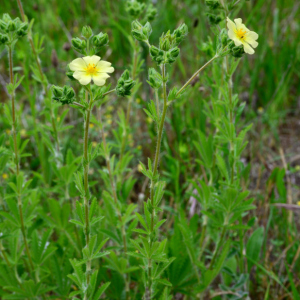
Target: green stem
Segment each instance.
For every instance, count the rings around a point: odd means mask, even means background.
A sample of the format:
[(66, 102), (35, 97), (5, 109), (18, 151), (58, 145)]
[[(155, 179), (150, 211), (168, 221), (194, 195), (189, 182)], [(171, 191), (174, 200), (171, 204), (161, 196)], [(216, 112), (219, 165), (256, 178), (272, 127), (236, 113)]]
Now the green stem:
[[(59, 153), (59, 145), (58, 132), (56, 126), (55, 117), (53, 111), (52, 105), (51, 96), (50, 92), (48, 88), (48, 83), (46, 77), (43, 72), (39, 57), (34, 44), (32, 37), (31, 31), (30, 29), (27, 35), (34, 57), (36, 64), (37, 64), (43, 87), (46, 97), (48, 97), (50, 101), (49, 100), (50, 105), (50, 109), (51, 123), (53, 128), (54, 138), (56, 145), (57, 150)], [(22, 4), (20, 0), (17, 0), (18, 5), (21, 16), (23, 22), (26, 22), (26, 19), (24, 11)]]
[[(123, 133), (121, 146), (120, 155), (120, 161), (122, 161), (124, 154), (125, 147), (126, 143), (127, 135), (127, 127), (129, 124), (131, 109), (132, 103), (134, 96), (133, 94), (128, 101), (126, 116), (126, 121), (125, 128)], [(138, 59), (138, 53), (137, 49), (138, 45), (138, 41), (135, 41), (134, 49), (133, 64), (132, 75), (132, 79), (134, 80), (136, 76), (136, 72)]]
[[(88, 249), (90, 236), (89, 214), (89, 191), (88, 174), (89, 170), (88, 149), (88, 143), (89, 131), (90, 117), (93, 101), (93, 97), (91, 92), (90, 97), (90, 99), (88, 108), (86, 112), (85, 124), (84, 129), (84, 146), (83, 153), (84, 151), (83, 157), (84, 163), (83, 161), (84, 175), (84, 186), (85, 194), (84, 198), (85, 220), (85, 232), (86, 246)], [(88, 286), (90, 281), (91, 261), (87, 261), (86, 263), (87, 285)], [(86, 100), (88, 103), (88, 93), (86, 90)], [(85, 293), (85, 298), (83, 299), (87, 299), (87, 290)]]
[[(16, 123), (15, 101), (15, 91), (13, 90), (11, 95), (12, 105), (12, 128), (13, 136), (14, 152), (15, 156), (16, 172), (17, 178), (20, 172), (19, 163), (18, 148), (17, 144)], [(18, 198), (18, 205), (20, 217), (21, 229), (24, 241), (26, 254), (29, 260), (32, 271), (34, 270), (34, 268), (27, 241), (26, 232), (24, 222), (22, 205), (21, 196), (19, 193)], [(8, 46), (9, 52), (9, 61), (10, 83), (14, 85), (13, 71), (12, 46)]]
[[(118, 207), (118, 202), (115, 181), (112, 172), (110, 161), (105, 134), (104, 132), (104, 128), (101, 117), (101, 114), (99, 114), (100, 128), (102, 135), (103, 145), (106, 155), (106, 163), (109, 175), (109, 178), (111, 186), (113, 197), (117, 211), (118, 218), (121, 226), (121, 232), (123, 241), (124, 253), (125, 258), (127, 259), (127, 245), (125, 227), (122, 220), (122, 214)], [(125, 288), (126, 296), (125, 298), (127, 299), (129, 291), (130, 279), (129, 275), (125, 273)]]
[(177, 93), (176, 96), (180, 95), (187, 87), (199, 73), (203, 70), (212, 62), (217, 58), (220, 56), (217, 53), (215, 56), (204, 65), (192, 75), (192, 76), (182, 87)]
[(221, 234), (220, 239), (218, 243), (217, 247), (215, 251), (209, 267), (210, 271), (213, 268), (214, 264), (220, 249), (224, 239), (226, 231), (226, 226), (224, 223), (223, 228)]
[[(160, 150), (161, 146), (162, 136), (167, 109), (168, 105), (167, 104), (167, 100), (166, 79), (166, 74), (165, 65), (162, 65), (163, 90), (163, 97), (164, 101), (163, 105), (163, 109), (158, 130), (158, 134), (156, 148), (154, 163), (153, 172), (153, 177), (155, 177), (158, 169), (159, 161)], [(150, 258), (148, 261), (148, 287), (149, 299), (151, 299), (152, 291), (152, 262)], [(151, 180), (150, 195), (150, 197), (151, 205), (154, 206), (154, 188), (155, 184), (154, 180)], [(151, 232), (152, 233), (154, 229), (154, 220), (155, 214), (154, 210), (152, 210), (151, 217), (151, 224), (150, 228)], [(152, 240), (151, 242), (150, 249), (152, 245)]]

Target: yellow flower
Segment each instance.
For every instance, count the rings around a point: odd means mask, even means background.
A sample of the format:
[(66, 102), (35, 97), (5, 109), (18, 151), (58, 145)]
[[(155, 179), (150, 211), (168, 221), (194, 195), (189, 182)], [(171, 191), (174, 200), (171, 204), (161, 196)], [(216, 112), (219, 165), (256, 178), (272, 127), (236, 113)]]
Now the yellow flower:
[(138, 145), (137, 148), (137, 150), (142, 150), (142, 146), (140, 145)]
[(254, 32), (249, 30), (242, 22), (242, 18), (234, 19), (234, 22), (232, 21), (227, 17), (228, 36), (235, 44), (235, 46), (238, 46), (243, 45), (245, 53), (252, 54), (255, 52), (253, 48), (255, 48), (258, 46), (258, 42), (256, 41), (259, 37), (257, 33)]
[(112, 112), (114, 109), (115, 108), (111, 105), (107, 107), (107, 112)]
[(104, 86), (106, 79), (110, 77), (107, 73), (111, 73), (114, 72), (114, 69), (109, 62), (105, 61), (101, 61), (99, 56), (94, 55), (92, 56), (87, 56), (82, 58), (78, 58), (72, 61), (69, 65), (70, 69), (74, 72), (73, 77), (79, 81), (83, 85), (87, 85), (92, 81), (98, 86)]
[(89, 126), (90, 129), (94, 128), (94, 124), (92, 123), (90, 123)]
[(27, 131), (25, 129), (21, 129), (20, 131), (21, 137), (27, 137)]
[(297, 205), (300, 206), (300, 201), (299, 202), (298, 200)]
[(92, 144), (92, 145), (94, 148), (99, 144), (97, 142), (93, 141)]
[(264, 108), (263, 107), (259, 107), (257, 111), (258, 111), (259, 114), (262, 114), (264, 112)]
[(139, 164), (137, 168), (140, 173), (143, 169), (141, 164)]
[(112, 120), (111, 119), (107, 119), (107, 124), (110, 125), (112, 124)]
[(2, 177), (4, 180), (8, 178), (8, 174), (4, 173), (3, 173)]

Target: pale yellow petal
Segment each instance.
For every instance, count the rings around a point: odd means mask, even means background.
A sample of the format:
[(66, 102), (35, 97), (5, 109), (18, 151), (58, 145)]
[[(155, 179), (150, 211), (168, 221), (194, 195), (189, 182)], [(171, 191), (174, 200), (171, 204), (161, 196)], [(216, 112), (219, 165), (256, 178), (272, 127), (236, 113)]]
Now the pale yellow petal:
[(254, 40), (250, 40), (246, 39), (246, 42), (252, 46), (252, 48), (256, 48), (258, 46), (258, 42)]
[(240, 30), (241, 29), (247, 32), (251, 31), (242, 23), (242, 19), (240, 18), (236, 18), (238, 19), (234, 19), (236, 26), (237, 30)]
[(83, 75), (85, 75), (85, 72), (76, 70), (73, 74), (73, 77), (78, 80), (80, 80)]
[(250, 31), (245, 34), (245, 38), (250, 40), (254, 40), (254, 41), (258, 39), (259, 36), (256, 32)]
[(99, 73), (100, 72), (110, 73), (114, 72), (114, 68), (112, 66), (111, 68), (111, 63), (106, 61), (99, 61), (96, 67), (97, 67)]
[(236, 29), (236, 26), (234, 22), (227, 17), (227, 26), (229, 30), (230, 33), (232, 31), (233, 33)]
[(106, 79), (110, 77), (110, 76), (105, 73), (97, 73), (97, 74), (92, 77), (94, 78), (92, 78), (94, 83), (98, 86), (103, 86), (105, 83)]
[(233, 38), (232, 39), (235, 44), (235, 46), (239, 46), (243, 44), (238, 38), (235, 37)]
[(250, 54), (254, 54), (255, 52), (253, 48), (248, 44), (247, 43), (243, 43), (245, 53)]
[(84, 60), (82, 58), (78, 58), (74, 60), (69, 64), (69, 68), (73, 71), (82, 70), (85, 68), (86, 68), (86, 64)]
[(92, 78), (91, 79), (91, 75), (87, 75), (83, 73), (80, 78), (79, 80), (80, 84), (85, 85), (89, 84), (90, 83)]
[(100, 57), (95, 55), (91, 56), (89, 56), (83, 57), (83, 59), (86, 63), (87, 65), (92, 64), (97, 65), (100, 59)]

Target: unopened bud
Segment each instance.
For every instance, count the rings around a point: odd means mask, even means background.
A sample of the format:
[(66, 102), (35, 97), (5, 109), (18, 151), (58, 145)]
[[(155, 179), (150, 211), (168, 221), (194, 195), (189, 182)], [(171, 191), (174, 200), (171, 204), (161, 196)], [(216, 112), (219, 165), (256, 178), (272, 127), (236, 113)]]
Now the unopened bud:
[(87, 39), (89, 39), (93, 34), (92, 30), (90, 26), (84, 26), (82, 29), (82, 33), (81, 31), (82, 36), (86, 38)]

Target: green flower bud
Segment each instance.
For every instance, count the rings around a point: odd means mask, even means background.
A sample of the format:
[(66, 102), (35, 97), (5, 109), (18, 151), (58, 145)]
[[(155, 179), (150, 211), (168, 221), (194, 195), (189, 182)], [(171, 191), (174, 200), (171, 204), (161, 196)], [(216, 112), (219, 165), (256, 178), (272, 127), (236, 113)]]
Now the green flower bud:
[(8, 32), (8, 28), (7, 23), (2, 20), (0, 20), (0, 29), (5, 32)]
[(174, 46), (178, 46), (183, 40), (188, 33), (188, 28), (186, 24), (181, 24), (175, 31), (174, 29), (173, 35), (175, 39), (175, 41)]
[(210, 13), (206, 13), (207, 16), (211, 25), (216, 25), (220, 23), (222, 21), (222, 17), (219, 15), (212, 14)]
[(89, 39), (93, 34), (92, 30), (90, 26), (84, 26), (82, 29), (81, 33), (83, 37), (86, 37), (84, 38)]
[(157, 13), (157, 9), (152, 6), (154, 5), (150, 4), (147, 9), (146, 16), (147, 20), (149, 21), (153, 21)]
[(180, 49), (177, 47), (174, 48), (169, 51), (170, 55), (174, 58), (177, 58), (180, 52)]
[(12, 32), (16, 30), (16, 23), (14, 21), (10, 21), (8, 24), (8, 30)]
[(60, 98), (63, 94), (63, 88), (56, 86), (53, 85), (52, 88), (53, 99), (56, 100)]
[(75, 97), (75, 90), (74, 92), (73, 88), (70, 87), (67, 91), (66, 93), (66, 97), (67, 99), (71, 99)]
[(230, 47), (230, 53), (233, 57), (237, 58), (241, 58), (243, 55), (244, 54), (245, 54), (244, 50), (243, 45), (239, 46), (234, 46), (234, 43), (230, 44), (229, 49)]
[(109, 42), (109, 38), (107, 33), (102, 33), (102, 32), (98, 34), (99, 35), (94, 36), (92, 42), (93, 40), (93, 45), (98, 48), (102, 47), (108, 44)]
[(2, 44), (6, 44), (8, 41), (9, 40), (7, 35), (0, 34), (0, 46)]
[(175, 58), (171, 56), (171, 55), (168, 51), (166, 54), (166, 63), (173, 64), (171, 63), (175, 62)]
[(144, 34), (137, 30), (132, 30), (132, 34), (135, 39), (139, 41), (143, 41), (147, 40), (147, 38)]
[(160, 46), (161, 50), (166, 51), (168, 51), (170, 49), (171, 45), (169, 39), (163, 39), (161, 43), (160, 42)]
[(152, 32), (152, 28), (149, 22), (147, 22), (144, 26), (142, 30), (145, 36), (146, 35), (148, 39), (149, 37), (150, 36)]
[(140, 30), (144, 27), (136, 20), (132, 22), (131, 25), (132, 30)]
[(138, 18), (144, 10), (145, 9), (145, 5), (144, 3), (140, 3), (136, 1), (127, 1), (126, 6), (126, 11), (129, 13), (132, 18)]
[(52, 89), (53, 96), (52, 99), (61, 103), (64, 105), (65, 104), (70, 104), (74, 102), (75, 100), (75, 94), (74, 89), (68, 86), (64, 86), (63, 88), (57, 86), (53, 86)]
[(221, 6), (219, 1), (217, 0), (205, 0), (205, 3), (209, 8), (214, 10), (220, 8), (220, 6)]
[(9, 14), (5, 13), (4, 15), (3, 13), (3, 21), (6, 23), (10, 22), (12, 20)]
[(76, 50), (80, 52), (84, 49), (85, 49), (86, 45), (86, 42), (85, 41), (80, 39), (81, 38), (73, 38), (71, 42), (72, 42), (72, 44), (75, 49)]
[(152, 45), (152, 47), (151, 45), (149, 52), (150, 50), (150, 55), (154, 57), (159, 55), (160, 51), (161, 50), (156, 47)]
[(119, 79), (116, 88), (116, 93), (120, 96), (127, 96), (131, 95), (131, 89), (135, 86), (136, 82), (130, 78), (130, 75), (128, 70), (125, 70)]
[(156, 89), (156, 90), (162, 86), (162, 78), (160, 74), (153, 68), (150, 68), (148, 72), (149, 79), (148, 83), (152, 88)]

